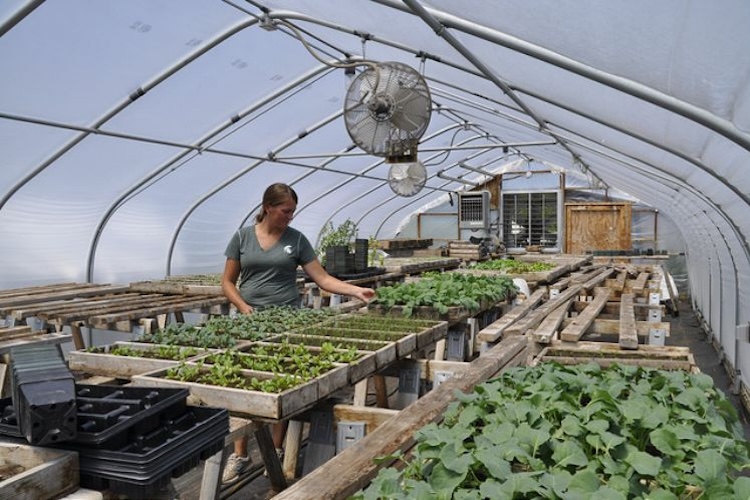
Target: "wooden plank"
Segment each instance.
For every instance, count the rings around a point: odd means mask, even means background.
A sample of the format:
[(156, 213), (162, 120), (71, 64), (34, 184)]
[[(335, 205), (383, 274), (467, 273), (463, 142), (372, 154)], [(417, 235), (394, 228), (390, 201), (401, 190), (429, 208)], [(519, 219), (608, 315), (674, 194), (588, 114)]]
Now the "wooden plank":
[(537, 328), (546, 317), (550, 313), (562, 305), (567, 303), (570, 299), (576, 297), (582, 289), (582, 285), (574, 285), (563, 292), (555, 298), (549, 300), (522, 319), (511, 326), (506, 331), (506, 335), (524, 335), (528, 330)]
[(25, 304), (32, 304), (41, 302), (75, 298), (78, 297), (87, 297), (104, 294), (122, 292), (128, 289), (128, 285), (95, 285), (56, 292), (27, 295), (0, 299), (0, 307), (15, 306)]
[[(608, 319), (596, 319), (586, 333), (588, 334), (611, 335), (619, 335), (619, 329), (620, 321)], [(636, 328), (638, 336), (648, 336), (651, 329), (663, 329), (667, 332), (667, 336), (669, 336), (671, 325), (667, 322), (658, 322), (636, 321)], [(565, 319), (562, 326), (565, 327), (573, 321), (573, 319)]]
[(563, 320), (566, 316), (573, 298), (570, 298), (565, 304), (561, 305), (551, 312), (532, 333), (531, 338), (536, 342), (545, 344), (550, 342), (555, 336)]
[(0, 290), (0, 299), (37, 294), (47, 293), (89, 286), (93, 286), (93, 284), (80, 283), (74, 282), (66, 282), (68, 283), (49, 284), (18, 288), (4, 290)]
[(642, 293), (646, 287), (646, 283), (651, 273), (645, 272), (640, 272), (636, 280), (630, 285), (634, 293)]
[(4, 328), (0, 329), (0, 341), (6, 341), (19, 338), (27, 337), (36, 333), (32, 331), (30, 326), (25, 325), (23, 326), (16, 326), (8, 328)]
[(619, 364), (632, 365), (667, 370), (680, 370), (691, 371), (695, 365), (693, 361), (667, 360), (645, 359), (622, 359), (618, 358), (584, 357), (546, 356), (541, 356), (540, 361), (553, 361), (565, 365), (572, 365), (586, 363), (594, 363), (604, 367), (608, 367), (614, 364)]
[(429, 423), (440, 420), (449, 404), (454, 401), (456, 391), (469, 391), (476, 385), (502, 370), (520, 356), (525, 359), (526, 339), (519, 337), (505, 339), (471, 363), (472, 368), (456, 375), (412, 404), (396, 418), (391, 418), (371, 433), (273, 498), (277, 500), (294, 500), (309, 499), (324, 500), (348, 498), (370, 482), (382, 465), (374, 464), (373, 458), (388, 455), (400, 450), (405, 450), (413, 445), (415, 432)]
[(480, 331), (477, 336), (478, 341), (482, 342), (493, 343), (498, 341), (502, 335), (504, 331), (514, 323), (525, 316), (542, 301), (545, 295), (545, 291), (542, 287), (534, 292), (520, 304), (516, 306), (503, 316)]
[(98, 325), (103, 326), (120, 321), (134, 320), (140, 318), (151, 317), (162, 314), (193, 310), (226, 303), (229, 301), (226, 297), (208, 297), (200, 299), (192, 299), (174, 303), (160, 307), (139, 309), (110, 314), (100, 315), (90, 317), (88, 322), (96, 327)]
[(343, 421), (348, 422), (364, 422), (365, 426), (366, 434), (369, 434), (396, 415), (401, 412), (398, 410), (374, 407), (370, 407), (341, 404), (336, 404), (333, 408), (334, 421), (337, 422)]
[(581, 285), (586, 291), (590, 291), (599, 286), (611, 275), (616, 271), (612, 268), (605, 268), (596, 275)]
[(625, 294), (621, 296), (620, 309), (619, 346), (624, 349), (638, 349), (638, 336), (636, 326), (635, 314), (632, 294)]
[[(53, 317), (80, 311), (90, 311), (100, 309), (107, 307), (116, 307), (119, 305), (128, 303), (135, 298), (143, 296), (135, 293), (125, 293), (121, 294), (110, 294), (99, 297), (83, 298), (78, 298), (66, 301), (56, 304), (44, 303), (30, 307), (21, 309), (17, 309), (13, 312), (17, 315), (30, 316), (36, 316), (42, 319), (46, 320)], [(80, 318), (72, 318), (71, 321)]]
[(580, 339), (596, 318), (608, 300), (609, 294), (609, 289), (596, 296), (590, 304), (580, 315), (575, 318), (561, 331), (560, 336), (561, 340), (574, 342)]
[(85, 304), (78, 308), (73, 308), (62, 311), (52, 311), (45, 313), (40, 313), (39, 317), (49, 321), (54, 320), (58, 323), (65, 324), (75, 321), (86, 320), (90, 317), (108, 314), (113, 314), (143, 308), (144, 306), (152, 308), (178, 303), (185, 300), (188, 296), (181, 295), (167, 296), (161, 294), (137, 295), (133, 295), (127, 294), (129, 296), (103, 303), (93, 302)]
[(622, 350), (617, 343), (608, 342), (586, 341), (580, 341), (576, 343), (569, 343), (557, 340), (552, 342), (546, 349), (555, 353), (564, 355), (582, 353), (591, 353), (601, 356), (617, 356), (623, 358), (645, 358), (668, 359), (686, 359), (691, 352), (690, 348), (682, 346), (658, 346), (645, 344), (640, 346), (637, 351)]

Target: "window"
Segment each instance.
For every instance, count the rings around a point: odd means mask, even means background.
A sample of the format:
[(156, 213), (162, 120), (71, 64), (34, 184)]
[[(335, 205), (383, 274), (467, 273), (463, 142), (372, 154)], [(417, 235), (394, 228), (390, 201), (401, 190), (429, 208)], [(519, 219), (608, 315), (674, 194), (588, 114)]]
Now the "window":
[(558, 246), (558, 192), (535, 192), (531, 193), (502, 193), (503, 226), (503, 240), (507, 248), (516, 248), (537, 245), (548, 248)]

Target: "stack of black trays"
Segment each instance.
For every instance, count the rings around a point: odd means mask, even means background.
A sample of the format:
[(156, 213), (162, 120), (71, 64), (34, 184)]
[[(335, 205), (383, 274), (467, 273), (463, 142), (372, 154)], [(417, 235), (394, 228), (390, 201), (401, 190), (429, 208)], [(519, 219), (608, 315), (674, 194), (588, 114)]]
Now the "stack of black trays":
[(30, 345), (11, 349), (12, 392), (15, 412), (20, 433), (31, 445), (47, 445), (75, 439), (77, 430), (76, 417), (75, 381), (63, 357), (59, 345)]
[[(224, 438), (229, 433), (229, 416), (227, 410), (211, 408), (186, 406), (187, 389), (76, 384), (76, 395), (78, 431), (75, 439), (55, 446), (79, 452), (80, 482), (82, 487), (113, 492), (134, 499), (154, 498), (169, 482), (171, 478), (178, 477), (223, 448)], [(8, 398), (0, 401), (0, 433), (12, 435), (18, 432), (15, 419), (9, 409), (12, 405)]]

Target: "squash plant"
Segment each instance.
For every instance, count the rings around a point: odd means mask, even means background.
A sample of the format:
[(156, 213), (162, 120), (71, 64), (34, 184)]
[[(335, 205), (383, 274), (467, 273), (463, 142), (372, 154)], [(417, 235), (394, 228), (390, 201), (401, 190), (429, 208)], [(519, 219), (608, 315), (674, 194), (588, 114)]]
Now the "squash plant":
[(479, 310), (483, 301), (488, 301), (494, 303), (514, 297), (518, 290), (511, 279), (503, 276), (478, 276), (462, 273), (449, 273), (429, 272), (423, 274), (419, 280), (412, 282), (376, 288), (376, 297), (370, 303), (372, 307), (380, 305), (387, 311), (396, 306), (401, 306), (403, 315), (408, 316), (412, 315), (414, 308), (424, 306), (435, 308), (441, 314), (449, 313), (449, 307), (463, 307), (472, 312)]
[(405, 467), (400, 471), (393, 468), (382, 469), (369, 487), (353, 497), (358, 500), (383, 499), (648, 499), (657, 500), (710, 499), (750, 499), (750, 477), (738, 477), (738, 473), (750, 465), (749, 447), (733, 406), (706, 375), (622, 365), (601, 368), (595, 364), (563, 366), (556, 363), (544, 363), (535, 367), (512, 368), (498, 378), (479, 385), (471, 394), (458, 394), (459, 401), (450, 406), (440, 424), (429, 424), (415, 434), (416, 444), (408, 460), (398, 454), (386, 458), (403, 460)]

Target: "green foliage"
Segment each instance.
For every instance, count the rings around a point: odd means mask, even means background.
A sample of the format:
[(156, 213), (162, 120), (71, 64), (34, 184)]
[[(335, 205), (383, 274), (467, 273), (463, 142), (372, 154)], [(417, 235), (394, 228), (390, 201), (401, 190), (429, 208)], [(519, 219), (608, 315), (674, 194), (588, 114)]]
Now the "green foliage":
[[(177, 360), (183, 360), (195, 356), (200, 352), (197, 348), (168, 345), (164, 345), (142, 348), (137, 348), (125, 345), (115, 345), (109, 349), (108, 354), (117, 356), (130, 357), (136, 357), (154, 359)], [(104, 349), (100, 347), (88, 348), (88, 352), (101, 353), (105, 353)]]
[(347, 246), (351, 251), (351, 247), (358, 234), (358, 227), (351, 219), (347, 219), (336, 228), (330, 220), (321, 230), (319, 237), (319, 244), (316, 251), (322, 263), (325, 263), (325, 257), (326, 249), (333, 246)]
[[(218, 353), (211, 354), (193, 364), (183, 363), (168, 370), (166, 378), (170, 379), (251, 390), (277, 393), (311, 380), (322, 375), (343, 363), (348, 363), (360, 357), (360, 353), (353, 349), (345, 350), (336, 349), (332, 344), (326, 343), (318, 350), (308, 349), (305, 345), (285, 343), (272, 345), (264, 344), (252, 348), (250, 352), (242, 352), (232, 349)], [(243, 374), (243, 370), (269, 373), (264, 377), (251, 377)]]
[(535, 272), (541, 272), (548, 271), (555, 268), (555, 264), (544, 262), (526, 262), (510, 259), (494, 259), (473, 263), (469, 268), (480, 270), (490, 270), (499, 271), (508, 274), (521, 274)]
[(621, 365), (602, 368), (595, 364), (567, 366), (545, 363), (535, 367), (512, 368), (498, 378), (477, 386), (472, 394), (459, 394), (459, 401), (448, 409), (441, 424), (429, 424), (416, 433), (416, 445), (403, 470), (383, 468), (368, 488), (354, 496), (356, 500), (429, 498), (588, 499), (749, 499), (750, 478), (736, 476), (750, 464), (749, 448), (733, 407), (706, 375)]
[(476, 311), (480, 309), (483, 301), (494, 303), (514, 297), (518, 290), (509, 277), (478, 276), (464, 273), (446, 273), (430, 272), (423, 274), (419, 280), (412, 282), (376, 288), (376, 298), (370, 303), (374, 306), (379, 304), (388, 311), (395, 306), (402, 306), (403, 316), (411, 316), (415, 307), (425, 306), (435, 308), (441, 314), (447, 314), (450, 307), (463, 307), (470, 311)]
[(248, 315), (224, 316), (217, 316), (210, 319), (203, 325), (170, 324), (164, 329), (143, 335), (139, 340), (148, 343), (218, 348), (226, 348), (235, 346), (237, 340), (261, 340), (270, 335), (321, 322), (338, 313), (332, 309), (316, 309), (298, 308), (287, 306), (275, 306), (262, 309)]

